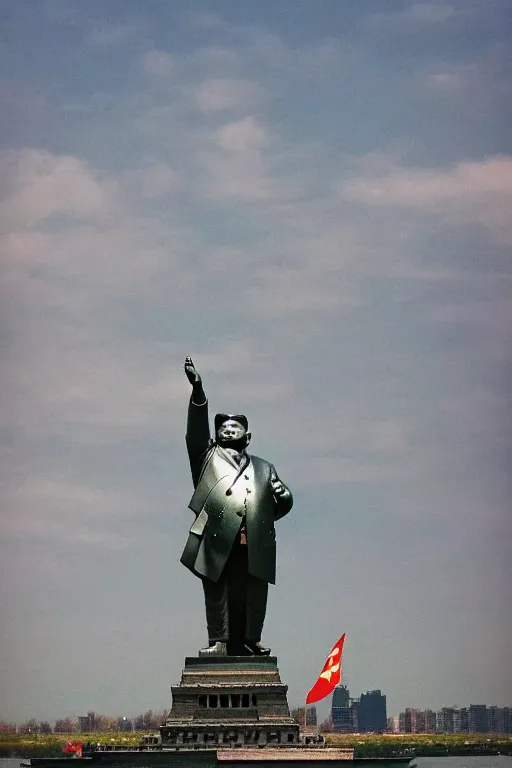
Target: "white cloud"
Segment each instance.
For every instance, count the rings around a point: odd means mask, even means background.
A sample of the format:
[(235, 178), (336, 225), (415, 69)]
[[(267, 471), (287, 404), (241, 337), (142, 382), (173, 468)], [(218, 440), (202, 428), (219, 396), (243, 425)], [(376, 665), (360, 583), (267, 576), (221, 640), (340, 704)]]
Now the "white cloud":
[(257, 83), (246, 80), (225, 78), (211, 78), (203, 81), (195, 90), (194, 95), (200, 109), (206, 113), (222, 111), (235, 108), (246, 109), (253, 105), (261, 96), (261, 88)]
[(512, 158), (504, 156), (491, 158), (482, 162), (460, 163), (450, 169), (397, 169), (382, 177), (358, 178), (349, 180), (342, 185), (345, 196), (349, 199), (376, 205), (399, 205), (415, 207), (432, 206), (441, 206), (454, 201), (481, 200), (487, 196), (511, 198), (512, 194)]
[(247, 117), (241, 120), (227, 124), (218, 129), (215, 135), (215, 140), (219, 147), (227, 152), (242, 153), (246, 153), (255, 152), (269, 145), (269, 138), (268, 131), (262, 126), (252, 117)]
[(508, 76), (509, 70), (509, 49), (503, 44), (497, 44), (484, 51), (476, 60), (462, 63), (443, 63), (442, 69), (436, 61), (436, 68), (427, 75), (424, 81), (430, 92), (451, 100), (449, 103), (451, 112), (462, 109), (462, 114), (467, 115), (467, 120), (473, 122), (480, 115), (486, 115), (488, 121), (501, 120), (498, 116), (502, 109), (502, 105), (510, 100), (512, 93), (512, 85)]
[[(162, 220), (142, 215), (129, 198), (152, 200), (174, 193), (179, 184), (179, 176), (168, 164), (158, 163), (122, 174), (119, 181), (103, 173), (101, 179), (92, 167), (76, 157), (53, 155), (48, 152), (25, 149), (3, 158), (4, 197), (0, 204), (0, 213), (3, 220), (2, 244), (4, 259), (4, 283), (21, 298), (44, 307), (64, 308), (73, 316), (80, 315), (107, 291), (111, 296), (137, 293), (162, 272), (171, 273), (182, 260), (188, 236), (183, 228), (174, 227), (168, 215)], [(66, 218), (53, 223), (52, 216)]]
[(5, 196), (0, 205), (0, 217), (10, 229), (30, 227), (38, 222), (54, 215), (63, 214), (71, 214), (82, 217), (86, 217), (104, 210), (111, 202), (114, 192), (114, 186), (109, 187), (96, 176), (84, 162), (74, 157), (62, 155), (56, 156), (47, 151), (26, 148), (17, 152), (5, 153), (0, 159), (0, 172), (5, 180)]
[(205, 197), (214, 200), (230, 200), (245, 203), (267, 202), (279, 198), (281, 193), (281, 186), (273, 177), (263, 160), (257, 153), (234, 154), (224, 157), (216, 153), (204, 153), (202, 160), (206, 173), (206, 177), (203, 187)]
[(487, 227), (502, 242), (512, 245), (512, 221), (510, 215), (512, 208), (512, 156), (494, 156), (480, 162), (462, 162), (449, 169), (394, 168), (385, 173), (373, 174), (369, 171), (358, 177), (353, 177), (342, 182), (340, 186), (343, 199), (370, 206), (407, 208), (434, 211), (443, 216), (450, 216), (460, 222), (478, 221)]
[(463, 80), (460, 74), (453, 72), (441, 72), (437, 73), (433, 73), (427, 76), (427, 84), (440, 90), (450, 92), (455, 91), (461, 88), (463, 84)]
[(273, 166), (279, 155), (278, 141), (263, 124), (249, 116), (243, 119), (225, 124), (210, 134), (206, 140), (204, 149), (198, 149), (198, 159), (205, 173), (202, 189), (205, 196), (212, 199), (234, 200), (244, 203), (256, 202), (285, 201), (296, 194), (294, 186), (286, 177), (274, 171)]

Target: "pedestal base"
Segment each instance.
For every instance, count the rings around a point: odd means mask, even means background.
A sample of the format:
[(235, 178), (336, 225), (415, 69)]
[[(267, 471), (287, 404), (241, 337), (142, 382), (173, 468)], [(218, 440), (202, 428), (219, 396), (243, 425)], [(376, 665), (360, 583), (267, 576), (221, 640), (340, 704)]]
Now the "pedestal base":
[(276, 657), (219, 656), (210, 658), (202, 657), (187, 657), (179, 685), (172, 687), (172, 708), (160, 730), (163, 745), (174, 746), (224, 746), (240, 747), (244, 745), (259, 746), (291, 746), (299, 744), (299, 724), (291, 717), (287, 701), (287, 686), (283, 684), (280, 678)]

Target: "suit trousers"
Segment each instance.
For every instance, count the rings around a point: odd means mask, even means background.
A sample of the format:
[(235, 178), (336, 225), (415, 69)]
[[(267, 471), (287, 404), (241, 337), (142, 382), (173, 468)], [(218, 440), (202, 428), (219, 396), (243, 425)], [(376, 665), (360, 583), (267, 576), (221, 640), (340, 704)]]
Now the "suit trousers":
[(210, 644), (220, 641), (228, 643), (228, 655), (244, 655), (244, 640), (255, 643), (260, 641), (266, 610), (269, 583), (248, 573), (248, 557), (247, 546), (238, 540), (235, 543), (225, 566), (217, 582), (202, 578), (204, 592), (208, 635)]

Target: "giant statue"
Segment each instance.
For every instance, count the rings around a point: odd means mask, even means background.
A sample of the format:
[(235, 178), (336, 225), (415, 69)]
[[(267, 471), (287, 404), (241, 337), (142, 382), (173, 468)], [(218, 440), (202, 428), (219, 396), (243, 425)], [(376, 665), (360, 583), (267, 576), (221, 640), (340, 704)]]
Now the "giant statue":
[(192, 388), (188, 411), (186, 441), (194, 488), (189, 507), (195, 515), (181, 559), (182, 563), (203, 581), (209, 646), (198, 653), (202, 656), (237, 655), (267, 656), (271, 650), (262, 645), (261, 636), (266, 611), (268, 584), (275, 584), (276, 559), (275, 522), (289, 512), (293, 503), (292, 493), (279, 478), (273, 465), (266, 460), (246, 453), (251, 437), (246, 416), (224, 413), (216, 414), (214, 421), (214, 439), (210, 437), (208, 405), (201, 378), (190, 358), (185, 359), (185, 372)]

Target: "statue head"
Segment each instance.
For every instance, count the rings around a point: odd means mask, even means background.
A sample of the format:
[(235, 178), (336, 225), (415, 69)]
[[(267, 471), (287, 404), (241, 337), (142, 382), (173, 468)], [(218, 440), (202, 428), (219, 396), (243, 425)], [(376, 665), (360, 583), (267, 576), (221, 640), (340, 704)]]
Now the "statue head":
[(217, 444), (226, 448), (231, 448), (240, 452), (246, 448), (249, 443), (251, 438), (251, 434), (248, 430), (248, 421), (245, 415), (239, 414), (237, 415), (233, 414), (221, 413), (216, 415), (214, 421), (216, 440)]

